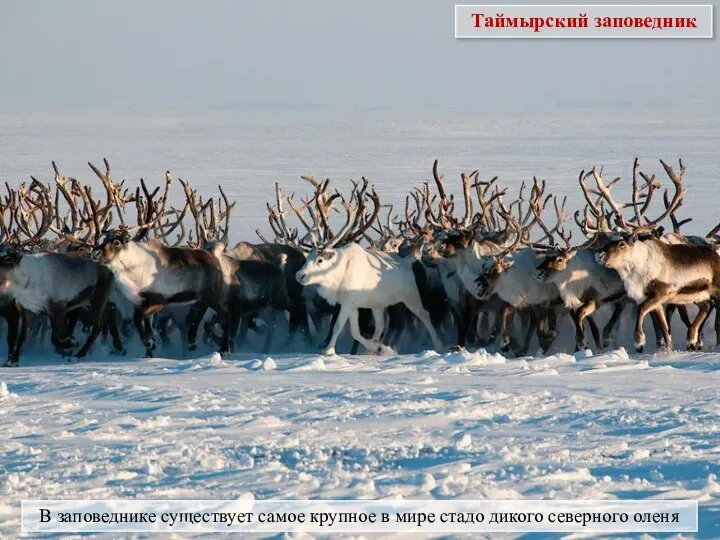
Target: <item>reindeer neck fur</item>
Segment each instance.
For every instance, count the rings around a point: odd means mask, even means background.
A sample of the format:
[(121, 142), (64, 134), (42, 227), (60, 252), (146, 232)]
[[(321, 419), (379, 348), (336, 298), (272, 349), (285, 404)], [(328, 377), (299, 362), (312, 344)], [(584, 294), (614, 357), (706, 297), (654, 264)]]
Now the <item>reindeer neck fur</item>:
[(564, 270), (550, 274), (545, 283), (554, 283), (557, 287), (565, 306), (570, 309), (577, 309), (585, 302), (589, 294), (596, 294), (600, 299), (611, 298), (623, 292), (623, 283), (616, 271), (602, 266), (595, 260), (595, 252), (589, 249), (581, 249), (569, 262)]
[(36, 313), (46, 311), (53, 303), (65, 303), (74, 300), (87, 288), (95, 286), (97, 279), (97, 269), (94, 263), (86, 259), (80, 259), (68, 257), (63, 254), (53, 253), (25, 254), (18, 265), (13, 271), (11, 280), (7, 285), (7, 292), (19, 302), (24, 308)]
[(114, 274), (118, 288), (134, 305), (143, 302), (140, 293), (150, 288), (157, 277), (161, 266), (160, 246), (152, 242), (142, 243), (131, 241), (106, 265)]
[(20, 262), (13, 270), (11, 279), (6, 284), (6, 290), (8, 294), (16, 299), (24, 308), (36, 313), (44, 311), (48, 307), (49, 289), (51, 282), (46, 275), (44, 264), (40, 261), (46, 254), (29, 254), (23, 256)]
[(348, 250), (353, 244), (335, 249), (336, 263), (337, 267), (323, 276), (323, 280), (317, 284), (317, 293), (331, 305), (336, 305), (342, 296), (344, 281), (345, 283), (351, 256)]
[(233, 257), (232, 253), (227, 251), (222, 243), (219, 242), (213, 245), (210, 251), (214, 257), (218, 260), (221, 268), (224, 282), (228, 285), (235, 284), (237, 280), (235, 276), (239, 268), (238, 259)]
[(646, 289), (650, 282), (660, 277), (667, 271), (665, 268), (668, 262), (665, 258), (662, 243), (654, 238), (642, 241), (636, 241), (630, 247), (630, 255), (623, 260), (615, 269), (621, 278), (628, 296), (639, 304), (646, 299)]

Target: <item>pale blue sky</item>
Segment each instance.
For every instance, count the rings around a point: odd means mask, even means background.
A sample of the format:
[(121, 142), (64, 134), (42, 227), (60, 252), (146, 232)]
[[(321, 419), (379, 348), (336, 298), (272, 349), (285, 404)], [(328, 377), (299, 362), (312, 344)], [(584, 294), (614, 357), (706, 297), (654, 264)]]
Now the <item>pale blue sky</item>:
[(371, 0), (352, 2), (333, 0), (194, 0), (126, 0), (114, 2), (87, 0), (0, 0), (0, 105), (1, 109), (108, 108), (224, 108), (276, 102), (293, 106), (366, 107), (380, 106), (443, 107), (471, 104), (479, 107), (516, 106), (562, 102), (675, 102), (716, 100), (720, 83), (717, 40), (455, 40), (453, 34), (453, 1)]

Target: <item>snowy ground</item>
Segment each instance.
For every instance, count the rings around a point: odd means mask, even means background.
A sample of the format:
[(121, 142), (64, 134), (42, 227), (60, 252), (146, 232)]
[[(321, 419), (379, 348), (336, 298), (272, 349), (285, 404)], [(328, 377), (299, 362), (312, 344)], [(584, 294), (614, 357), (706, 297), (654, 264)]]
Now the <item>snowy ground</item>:
[(0, 371), (0, 495), (0, 536), (16, 536), (19, 524), (19, 500), (26, 498), (480, 498), (691, 498), (700, 500), (700, 538), (720, 537), (720, 355), (679, 353), (667, 357), (631, 356), (622, 350), (584, 359), (562, 354), (540, 359), (509, 359), (482, 351), (473, 353), (330, 357), (277, 355), (270, 359), (241, 354), (225, 361), (214, 355), (191, 360), (114, 360), (67, 364), (34, 356), (22, 368)]
[[(193, 360), (112, 358), (69, 364), (35, 351), (16, 369), (0, 369), (0, 538), (18, 535), (20, 498), (273, 498), (454, 498), (697, 498), (700, 502), (700, 538), (720, 537), (720, 354), (677, 353), (667, 357), (627, 356), (623, 351), (588, 359), (557, 355), (546, 358), (509, 359), (483, 354), (321, 358), (313, 355), (273, 355), (273, 361), (244, 353), (226, 361), (207, 356)], [(109, 157), (116, 175), (134, 186), (141, 176), (158, 183), (168, 168), (204, 193), (214, 192), (219, 182), (238, 204), (232, 223), (232, 240), (253, 239), (255, 227), (267, 230), (265, 202), (272, 198), (274, 181), (299, 194), (308, 192), (300, 174), (330, 177), (340, 187), (351, 177), (368, 176), (385, 202), (401, 203), (412, 186), (431, 178), (431, 162), (437, 157), (450, 189), (458, 193), (460, 172), (479, 168), (484, 179), (495, 175), (513, 191), (534, 175), (547, 179), (550, 192), (569, 196), (568, 209), (583, 203), (576, 177), (581, 169), (604, 164), (608, 176), (623, 175), (618, 193), (626, 193), (633, 159), (667, 183), (656, 159), (686, 162), (688, 194), (679, 215), (695, 219), (682, 230), (704, 235), (720, 218), (716, 200), (720, 122), (702, 106), (692, 111), (648, 104), (611, 110), (533, 109), (504, 112), (484, 105), (451, 113), (428, 110), (399, 113), (383, 109), (345, 112), (282, 110), (219, 111), (0, 113), (0, 181), (16, 185), (31, 175), (50, 182), (50, 159), (56, 159), (63, 173), (94, 182), (87, 162)]]

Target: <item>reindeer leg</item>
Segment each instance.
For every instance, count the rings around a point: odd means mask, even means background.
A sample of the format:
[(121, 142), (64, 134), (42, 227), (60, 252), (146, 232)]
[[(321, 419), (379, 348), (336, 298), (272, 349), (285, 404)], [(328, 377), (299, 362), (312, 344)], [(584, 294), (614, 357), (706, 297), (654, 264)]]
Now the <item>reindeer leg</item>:
[(195, 351), (197, 347), (197, 333), (199, 325), (206, 313), (208, 308), (207, 304), (196, 302), (190, 310), (187, 316), (188, 325), (187, 334), (188, 351)]
[[(111, 292), (113, 284), (112, 274), (108, 272), (101, 275), (96, 284), (92, 297), (90, 307), (90, 312), (92, 316), (92, 328), (82, 348), (77, 352), (76, 357), (80, 358), (86, 355), (103, 329), (103, 323), (105, 316), (107, 301)], [(121, 351), (123, 349), (121, 344)]]
[(458, 351), (464, 349), (466, 344), (467, 332), (466, 314), (464, 312), (459, 306), (451, 305), (451, 311), (457, 330), (457, 343), (451, 349), (451, 351)]
[(716, 336), (716, 344), (714, 350), (718, 350), (720, 346), (720, 309), (718, 309), (720, 298), (714, 297), (713, 296), (712, 301), (715, 311), (715, 318), (714, 325)]
[(367, 351), (373, 354), (378, 352), (379, 347), (378, 344), (371, 341), (364, 337), (360, 329), (360, 317), (359, 310), (356, 309), (354, 315), (350, 317), (350, 326), (351, 334), (355, 340), (361, 344)]
[[(152, 323), (152, 314), (146, 314), (144, 318), (143, 317), (143, 322), (145, 329), (147, 335), (150, 336), (151, 342), (152, 351), (156, 351), (157, 345), (154, 336), (154, 331)], [(162, 309), (162, 305), (156, 309)]]
[(645, 334), (643, 328), (643, 324), (645, 317), (650, 313), (654, 311), (658, 329), (659, 348), (669, 348), (672, 344), (668, 341), (669, 331), (664, 309), (657, 310), (658, 306), (662, 308), (663, 293), (665, 292), (661, 286), (657, 286), (638, 307), (635, 329), (635, 347), (637, 352), (643, 352), (646, 342)]
[(56, 307), (50, 311), (49, 315), (51, 326), (51, 340), (58, 354), (65, 355), (67, 349), (74, 346), (73, 341), (66, 337), (65, 330), (66, 312), (64, 308)]
[(488, 345), (488, 340), (484, 337), (489, 335), (490, 331), (490, 312), (484, 310), (478, 312), (478, 319), (476, 331), (478, 338), (477, 344), (480, 346), (484, 346)]
[(332, 339), (333, 333), (339, 317), (341, 310), (342, 306), (340, 304), (336, 304), (333, 308), (333, 312), (330, 324), (326, 338), (321, 345), (321, 349), (327, 349), (329, 346)]
[(145, 330), (144, 321), (144, 313), (143, 306), (141, 305), (136, 307), (133, 313), (133, 322), (140, 337), (141, 341), (146, 348), (146, 357), (152, 357), (152, 351), (149, 346), (148, 341), (148, 337)]
[(7, 320), (7, 359), (6, 366), (17, 366), (19, 363), (19, 359), (15, 353), (17, 345), (21, 314), (19, 306), (13, 301), (3, 310), (2, 316)]
[(248, 322), (253, 316), (242, 316), (243, 311), (238, 301), (236, 301), (228, 305), (227, 312), (225, 316), (220, 315), (217, 309), (223, 309), (220, 307), (216, 307), (216, 313), (223, 324), (223, 335), (221, 339), (215, 339), (219, 346), (223, 348), (223, 340), (227, 334), (228, 346), (233, 350), (238, 344), (238, 330), (242, 324), (245, 328), (245, 335), (247, 332)]
[(152, 304), (146, 299), (144, 303), (134, 309), (133, 320), (142, 342), (146, 349), (146, 358), (152, 358), (155, 347), (155, 343), (151, 324), (149, 318), (152, 314), (162, 309), (165, 304)]
[(543, 330), (541, 334), (539, 334), (539, 339), (543, 354), (546, 354), (552, 345), (557, 335), (557, 326), (558, 314), (556, 310), (551, 307), (546, 309), (542, 309), (539, 315), (539, 320), (541, 320), (543, 325)]
[[(372, 310), (365, 308), (359, 308), (358, 311), (358, 319), (359, 323), (360, 331), (363, 336), (367, 335), (369, 332), (369, 328), (371, 320)], [(355, 338), (351, 347), (350, 354), (352, 355), (356, 355), (360, 344)]]
[(618, 325), (624, 308), (624, 301), (620, 301), (613, 304), (613, 311), (610, 318), (603, 329), (602, 338), (602, 345), (601, 350), (605, 350), (609, 348), (611, 344), (614, 332)]
[[(678, 307), (676, 304), (667, 304), (665, 307), (665, 315), (669, 326), (671, 327), (672, 323), (672, 319), (674, 314)], [(687, 328), (690, 325), (686, 325)]]
[(260, 334), (259, 329), (255, 323), (254, 318), (251, 314), (246, 316), (237, 316), (238, 324), (238, 330), (234, 337), (236, 344), (243, 344), (246, 342), (248, 333), (251, 328), (259, 335)]
[(545, 331), (545, 318), (535, 310), (531, 308), (523, 310), (529, 317), (530, 321), (527, 326), (525, 335), (522, 343), (515, 353), (518, 356), (523, 356), (528, 354), (531, 341), (534, 329), (538, 337), (542, 344), (541, 337)]
[(593, 340), (598, 350), (602, 350), (602, 341), (600, 335), (600, 330), (593, 316), (589, 315), (586, 319), (590, 328), (591, 333), (593, 337)]
[(115, 354), (126, 355), (126, 350), (123, 344), (119, 328), (119, 325), (117, 309), (114, 303), (108, 301), (105, 311), (105, 321), (109, 329), (112, 339), (112, 343)]
[(687, 350), (702, 350), (702, 346), (698, 342), (698, 334), (700, 329), (708, 317), (711, 307), (710, 302), (698, 302), (697, 305), (699, 309), (698, 313), (687, 332)]
[(374, 321), (374, 330), (372, 338), (373, 342), (378, 344), (378, 349), (383, 332), (385, 328), (385, 310), (382, 308), (373, 308), (372, 313)]
[(707, 301), (709, 307), (708, 312), (706, 316), (702, 322), (699, 326), (698, 333), (698, 338), (696, 342), (696, 350), (704, 350), (704, 336), (703, 334), (705, 325), (709, 319), (714, 309), (714, 303), (712, 299)]
[(337, 317), (335, 317), (335, 322), (332, 328), (332, 334), (329, 342), (322, 352), (323, 355), (334, 355), (337, 341), (342, 330), (350, 317), (350, 308), (346, 304), (342, 305), (341, 304)]
[(510, 320), (515, 311), (513, 307), (508, 304), (502, 305), (500, 316), (501, 351), (505, 354), (510, 351), (510, 341), (509, 328)]
[[(383, 341), (389, 347), (396, 347), (403, 330), (409, 326), (414, 319), (409, 311), (404, 305), (399, 304), (395, 310), (387, 309), (383, 315), (383, 325), (387, 325), (387, 331)], [(385, 314), (387, 317), (387, 323), (385, 320)]]
[(429, 333), (436, 351), (442, 351), (443, 346), (431, 322), (429, 314), (422, 305), (419, 293), (417, 295), (411, 298), (408, 302), (404, 302), (407, 308), (421, 321), (428, 331)]
[(33, 321), (34, 314), (28, 310), (22, 308), (18, 306), (20, 310), (20, 331), (16, 343), (14, 355), (15, 365), (18, 365), (21, 354), (27, 341), (28, 333)]
[(154, 325), (155, 329), (160, 337), (163, 347), (166, 347), (171, 343), (168, 334), (168, 327), (172, 320), (171, 316), (167, 313), (158, 315), (155, 320)]
[[(236, 324), (237, 316), (232, 309), (231, 309), (223, 313), (219, 312), (224, 321), (223, 330), (222, 345), (219, 352), (221, 355), (226, 354), (232, 354), (232, 346), (233, 338), (232, 340), (233, 331), (238, 329), (237, 328)], [(217, 306), (216, 311), (219, 309)]]
[(478, 306), (478, 302), (476, 298), (470, 294), (466, 294), (465, 301), (465, 309), (467, 324), (465, 331), (465, 338), (464, 340), (465, 344), (469, 343), (473, 344), (477, 342), (478, 339), (477, 326), (479, 314)]
[[(74, 334), (75, 328), (80, 317), (80, 311), (85, 308), (81, 307), (67, 312), (65, 319), (65, 329), (64, 333), (66, 337), (73, 336)], [(83, 322), (82, 332), (86, 333), (86, 323)]]
[(665, 317), (665, 311), (661, 305), (655, 308), (655, 312), (657, 313), (658, 320), (661, 330), (663, 337), (664, 344), (663, 348), (667, 351), (672, 350), (672, 342), (671, 337), (670, 330), (669, 326)]
[(684, 325), (689, 329), (693, 322), (690, 321), (687, 309), (687, 306), (683, 305), (675, 305), (675, 309), (676, 308)]
[(265, 340), (263, 348), (263, 354), (267, 355), (269, 353), (271, 344), (274, 336), (277, 323), (277, 311), (272, 308), (268, 308), (265, 310), (268, 315), (268, 326)]
[(587, 347), (587, 341), (584, 329), (584, 322), (587, 317), (591, 330), (596, 345), (599, 349), (602, 345), (600, 341), (599, 332), (598, 328), (593, 319), (590, 317), (595, 310), (597, 305), (595, 300), (591, 299), (582, 304), (573, 314), (573, 318), (576, 326), (576, 350), (585, 350)]
[[(205, 322), (203, 326), (204, 332), (204, 342), (208, 344), (211, 339), (216, 342), (218, 341), (215, 334), (215, 327), (219, 320), (217, 313), (214, 313), (209, 320)], [(194, 310), (191, 308), (191, 312)]]

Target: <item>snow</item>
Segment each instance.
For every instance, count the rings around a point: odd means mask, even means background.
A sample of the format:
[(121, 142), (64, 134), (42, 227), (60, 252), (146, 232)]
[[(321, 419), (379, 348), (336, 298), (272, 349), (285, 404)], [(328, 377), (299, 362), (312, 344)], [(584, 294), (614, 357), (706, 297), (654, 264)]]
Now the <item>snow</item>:
[(110, 360), (67, 363), (34, 355), (20, 368), (0, 371), (0, 418), (2, 470), (0, 477), (0, 534), (14, 536), (19, 525), (19, 500), (34, 498), (350, 498), (620, 498), (698, 498), (702, 537), (720, 536), (720, 400), (720, 355), (682, 352), (672, 356), (630, 356), (622, 349), (587, 358), (559, 354), (544, 358), (507, 359), (484, 351), (441, 354), (430, 351), (407, 355), (318, 357), (311, 355), (276, 354), (262, 359), (243, 353), (224, 360), (213, 354), (194, 359)]
[[(590, 352), (509, 359), (493, 351), (398, 354), (385, 349), (380, 356), (319, 356), (315, 351), (302, 354), (272, 351), (272, 357), (243, 351), (227, 359), (211, 354), (190, 358), (137, 359), (138, 345), (128, 357), (106, 357), (102, 348), (87, 361), (68, 363), (31, 347), (20, 368), (0, 371), (0, 537), (15, 537), (19, 532), (19, 500), (33, 498), (190, 498), (195, 499), (292, 498), (522, 498), (583, 499), (687, 498), (700, 500), (700, 537), (720, 537), (720, 353), (629, 354), (622, 348), (598, 356)], [(56, 159), (62, 173), (95, 183), (86, 162), (109, 158), (116, 178), (161, 180), (167, 168), (205, 194), (221, 183), (239, 206), (232, 223), (233, 240), (251, 239), (256, 226), (265, 229), (265, 206), (276, 180), (298, 194), (307, 192), (301, 173), (333, 178), (336, 185), (365, 174), (386, 202), (401, 203), (410, 187), (431, 178), (432, 160), (437, 157), (450, 190), (458, 194), (460, 172), (479, 168), (483, 180), (496, 175), (513, 191), (535, 174), (557, 195), (569, 195), (568, 208), (581, 204), (576, 178), (581, 169), (604, 164), (607, 176), (621, 175), (627, 188), (633, 157), (665, 183), (657, 158), (686, 162), (688, 193), (678, 216), (695, 218), (683, 231), (703, 234), (719, 220), (715, 202), (720, 122), (704, 112), (630, 108), (603, 111), (531, 110), (500, 118), (478, 109), (445, 115), (432, 111), (400, 115), (387, 110), (335, 114), (331, 111), (112, 112), (0, 113), (0, 180), (16, 185), (31, 175), (50, 181), (50, 159)], [(627, 328), (618, 343), (632, 343)]]

